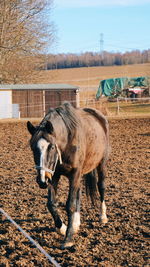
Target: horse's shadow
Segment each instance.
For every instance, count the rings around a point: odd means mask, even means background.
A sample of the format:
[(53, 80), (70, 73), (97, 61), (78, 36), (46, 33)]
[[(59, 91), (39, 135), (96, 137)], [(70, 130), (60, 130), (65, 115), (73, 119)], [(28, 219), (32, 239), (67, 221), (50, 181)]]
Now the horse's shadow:
[(44, 226), (46, 227), (39, 226), (41, 227), (36, 226), (38, 227), (34, 227), (34, 228), (30, 230), (30, 233), (34, 232), (32, 233), (36, 232), (34, 233), (41, 233), (45, 231), (45, 232), (49, 233), (56, 232), (55, 228), (53, 227)]

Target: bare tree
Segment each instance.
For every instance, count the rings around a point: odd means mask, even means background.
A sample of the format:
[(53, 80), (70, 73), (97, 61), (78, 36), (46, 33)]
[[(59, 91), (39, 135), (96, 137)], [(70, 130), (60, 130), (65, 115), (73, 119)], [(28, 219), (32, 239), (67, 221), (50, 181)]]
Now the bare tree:
[(34, 68), (38, 69), (38, 65), (45, 61), (44, 56), (40, 56), (46, 52), (46, 48), (51, 46), (54, 40), (54, 34), (55, 32), (53, 24), (50, 20), (49, 15), (52, 7), (53, 1), (51, 0), (0, 0), (0, 71), (1, 75), (0, 80), (1, 83), (19, 82), (23, 82), (27, 80), (30, 75), (32, 75)]

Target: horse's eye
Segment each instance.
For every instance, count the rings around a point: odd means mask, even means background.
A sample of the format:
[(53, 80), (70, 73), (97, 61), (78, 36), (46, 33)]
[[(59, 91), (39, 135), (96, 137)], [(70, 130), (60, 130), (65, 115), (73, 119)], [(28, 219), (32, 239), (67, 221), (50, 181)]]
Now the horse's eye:
[(54, 144), (50, 144), (48, 147), (49, 150), (53, 150), (55, 147), (55, 145)]
[(51, 144), (51, 149), (54, 149), (55, 147), (54, 143), (52, 146)]

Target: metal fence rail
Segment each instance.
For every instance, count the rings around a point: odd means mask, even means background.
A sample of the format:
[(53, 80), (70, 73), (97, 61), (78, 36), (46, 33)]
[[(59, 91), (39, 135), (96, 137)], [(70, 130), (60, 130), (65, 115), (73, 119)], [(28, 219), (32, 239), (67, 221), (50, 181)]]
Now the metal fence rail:
[(60, 267), (60, 266), (55, 259), (52, 258), (39, 244), (35, 241), (34, 240), (34, 239), (30, 237), (30, 235), (19, 226), (5, 211), (1, 208), (0, 207), (0, 212), (13, 224), (14, 224), (19, 231), (28, 239), (29, 239), (29, 241), (43, 253), (54, 266), (59, 267)]

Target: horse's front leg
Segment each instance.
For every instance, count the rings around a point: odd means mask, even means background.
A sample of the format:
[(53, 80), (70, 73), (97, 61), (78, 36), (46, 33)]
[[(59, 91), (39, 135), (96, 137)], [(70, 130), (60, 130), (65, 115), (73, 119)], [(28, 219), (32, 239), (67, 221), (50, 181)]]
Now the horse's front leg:
[(57, 211), (57, 206), (56, 195), (57, 187), (57, 183), (49, 183), (48, 190), (48, 200), (47, 205), (48, 209), (50, 212), (54, 220), (55, 225), (56, 229), (60, 234), (65, 235), (66, 235), (66, 228), (67, 228), (65, 224), (62, 221)]
[(80, 188), (80, 173), (77, 169), (72, 177), (70, 177), (69, 184), (69, 192), (68, 199), (66, 204), (66, 208), (68, 217), (68, 223), (66, 235), (62, 248), (65, 248), (73, 246), (73, 235), (78, 232), (80, 225), (80, 193), (81, 195)]

